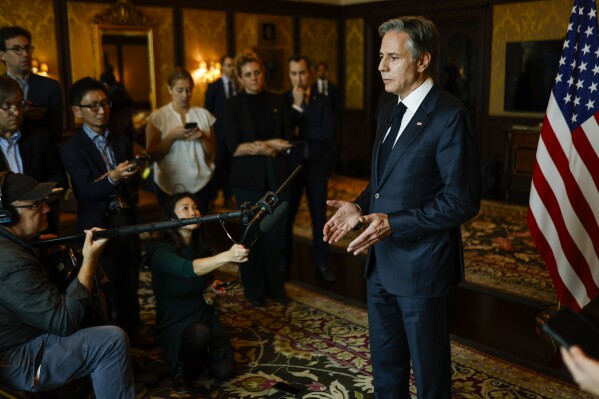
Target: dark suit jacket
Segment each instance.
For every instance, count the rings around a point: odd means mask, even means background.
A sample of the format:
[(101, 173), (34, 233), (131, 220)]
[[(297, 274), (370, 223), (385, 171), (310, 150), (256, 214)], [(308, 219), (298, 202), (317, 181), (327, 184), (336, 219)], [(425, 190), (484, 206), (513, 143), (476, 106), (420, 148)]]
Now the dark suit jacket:
[(37, 120), (27, 119), (23, 123), (34, 126), (49, 132), (53, 140), (57, 143), (61, 140), (64, 126), (63, 121), (64, 105), (61, 88), (59, 82), (53, 79), (31, 73), (29, 79), (29, 88), (27, 100), (31, 102), (35, 106), (46, 107), (47, 109), (43, 117)]
[(224, 105), (227, 98), (224, 89), (224, 83), (222, 78), (220, 78), (214, 82), (209, 84), (206, 91), (205, 98), (205, 108), (214, 115), (217, 119), (215, 126), (216, 131), (222, 124), (223, 119), (224, 115)]
[[(281, 155), (275, 158), (263, 156), (241, 156), (232, 158), (231, 181), (231, 187), (261, 191), (266, 188), (266, 168), (273, 162), (277, 182), (281, 183), (287, 178), (287, 159)], [(245, 92), (228, 99), (225, 103), (224, 131), (227, 148), (232, 155), (240, 144), (257, 140), (248, 103), (248, 96)], [(288, 140), (290, 136), (290, 127), (287, 109), (282, 96), (266, 91), (266, 99), (272, 109), (272, 116), (275, 120), (275, 130), (272, 138), (280, 138)]]
[[(329, 81), (327, 83), (327, 88), (328, 96), (330, 100), (333, 113), (336, 118), (339, 117), (342, 109), (341, 96), (341, 91), (338, 85), (337, 85)], [(318, 84), (316, 80), (311, 87), (312, 93), (318, 93)]]
[(369, 252), (366, 271), (367, 277), (375, 262), (382, 283), (386, 290), (396, 295), (419, 297), (436, 297), (449, 294), (451, 288), (463, 278), (463, 261), (460, 225), (476, 215), (479, 210), (481, 191), (478, 159), (473, 130), (466, 109), (453, 97), (433, 86), (395, 145), (380, 180), (377, 169), (380, 142), (386, 131), (394, 104), (387, 104), (382, 111), (373, 152), (371, 176), (369, 185), (356, 201), (364, 213), (387, 213), (392, 234), (375, 245)]
[[(300, 112), (293, 107), (293, 95), (291, 91), (285, 93), (292, 127), (298, 127), (298, 135), (294, 135), (293, 139), (308, 142), (304, 144), (299, 144), (292, 149), (290, 156), (291, 169), (295, 169), (295, 165), (303, 164), (303, 173), (307, 176), (322, 179), (328, 179), (333, 168), (335, 149), (334, 141), (335, 125), (335, 118), (333, 114), (331, 102), (329, 97), (312, 90), (309, 103), (305, 107), (304, 111)], [(303, 147), (307, 145), (307, 152)]]
[[(92, 227), (107, 227), (107, 221), (106, 214), (111, 197), (117, 193), (123, 196), (135, 213), (138, 223), (141, 219), (137, 211), (134, 195), (136, 190), (138, 179), (130, 179), (116, 185), (111, 184), (106, 176), (99, 181), (95, 181), (108, 171), (101, 155), (96, 146), (83, 130), (79, 130), (61, 147), (60, 154), (67, 172), (70, 176), (78, 206), (77, 231), (79, 232)], [(132, 143), (126, 135), (111, 133), (109, 140), (115, 156), (117, 164), (133, 157)]]
[[(23, 173), (32, 177), (41, 182), (57, 182), (59, 187), (66, 187), (66, 176), (59, 154), (57, 146), (50, 138), (46, 132), (29, 126), (20, 126), (21, 137), (18, 142), (18, 146), (23, 166)], [(8, 166), (4, 157), (0, 151), (0, 171), (8, 171)]]

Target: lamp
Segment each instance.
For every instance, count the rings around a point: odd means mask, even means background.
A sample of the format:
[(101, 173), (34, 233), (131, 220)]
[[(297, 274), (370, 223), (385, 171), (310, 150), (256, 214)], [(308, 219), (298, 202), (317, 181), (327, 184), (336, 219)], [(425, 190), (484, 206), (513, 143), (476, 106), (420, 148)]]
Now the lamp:
[(49, 71), (49, 67), (47, 63), (45, 62), (39, 62), (39, 60), (34, 58), (31, 62), (31, 72), (42, 76), (48, 76)]
[(193, 78), (196, 83), (209, 83), (213, 82), (218, 79), (221, 75), (221, 64), (217, 61), (208, 61), (210, 62), (201, 61), (198, 68), (193, 72)]

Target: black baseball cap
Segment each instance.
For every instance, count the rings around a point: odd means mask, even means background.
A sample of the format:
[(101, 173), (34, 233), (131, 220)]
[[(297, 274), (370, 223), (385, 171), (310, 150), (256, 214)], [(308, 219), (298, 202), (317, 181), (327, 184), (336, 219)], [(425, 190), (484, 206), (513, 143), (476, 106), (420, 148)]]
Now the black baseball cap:
[(2, 188), (2, 202), (5, 204), (10, 204), (16, 201), (36, 201), (48, 198), (53, 191), (57, 183), (55, 182), (40, 183), (35, 179), (27, 175), (16, 173), (9, 173), (5, 178)]

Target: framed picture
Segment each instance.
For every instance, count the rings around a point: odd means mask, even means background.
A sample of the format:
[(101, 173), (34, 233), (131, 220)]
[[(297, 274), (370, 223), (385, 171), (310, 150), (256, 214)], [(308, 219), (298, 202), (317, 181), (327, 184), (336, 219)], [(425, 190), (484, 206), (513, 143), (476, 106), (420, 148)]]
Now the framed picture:
[(274, 22), (270, 21), (260, 21), (259, 24), (258, 37), (258, 44), (260, 47), (267, 46), (272, 46), (278, 44), (277, 26)]

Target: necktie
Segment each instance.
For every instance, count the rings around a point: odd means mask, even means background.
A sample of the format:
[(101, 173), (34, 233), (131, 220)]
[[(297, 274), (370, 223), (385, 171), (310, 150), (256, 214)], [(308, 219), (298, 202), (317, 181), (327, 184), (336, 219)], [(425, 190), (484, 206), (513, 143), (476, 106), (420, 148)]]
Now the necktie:
[(392, 151), (394, 143), (400, 128), (403, 116), (407, 108), (403, 103), (399, 103), (394, 109), (390, 120), (391, 122), (391, 128), (385, 139), (380, 146), (379, 151), (378, 174), (379, 178), (381, 177), (385, 168), (389, 157)]
[(233, 83), (230, 79), (228, 82), (228, 87), (227, 98), (230, 98), (234, 96)]

